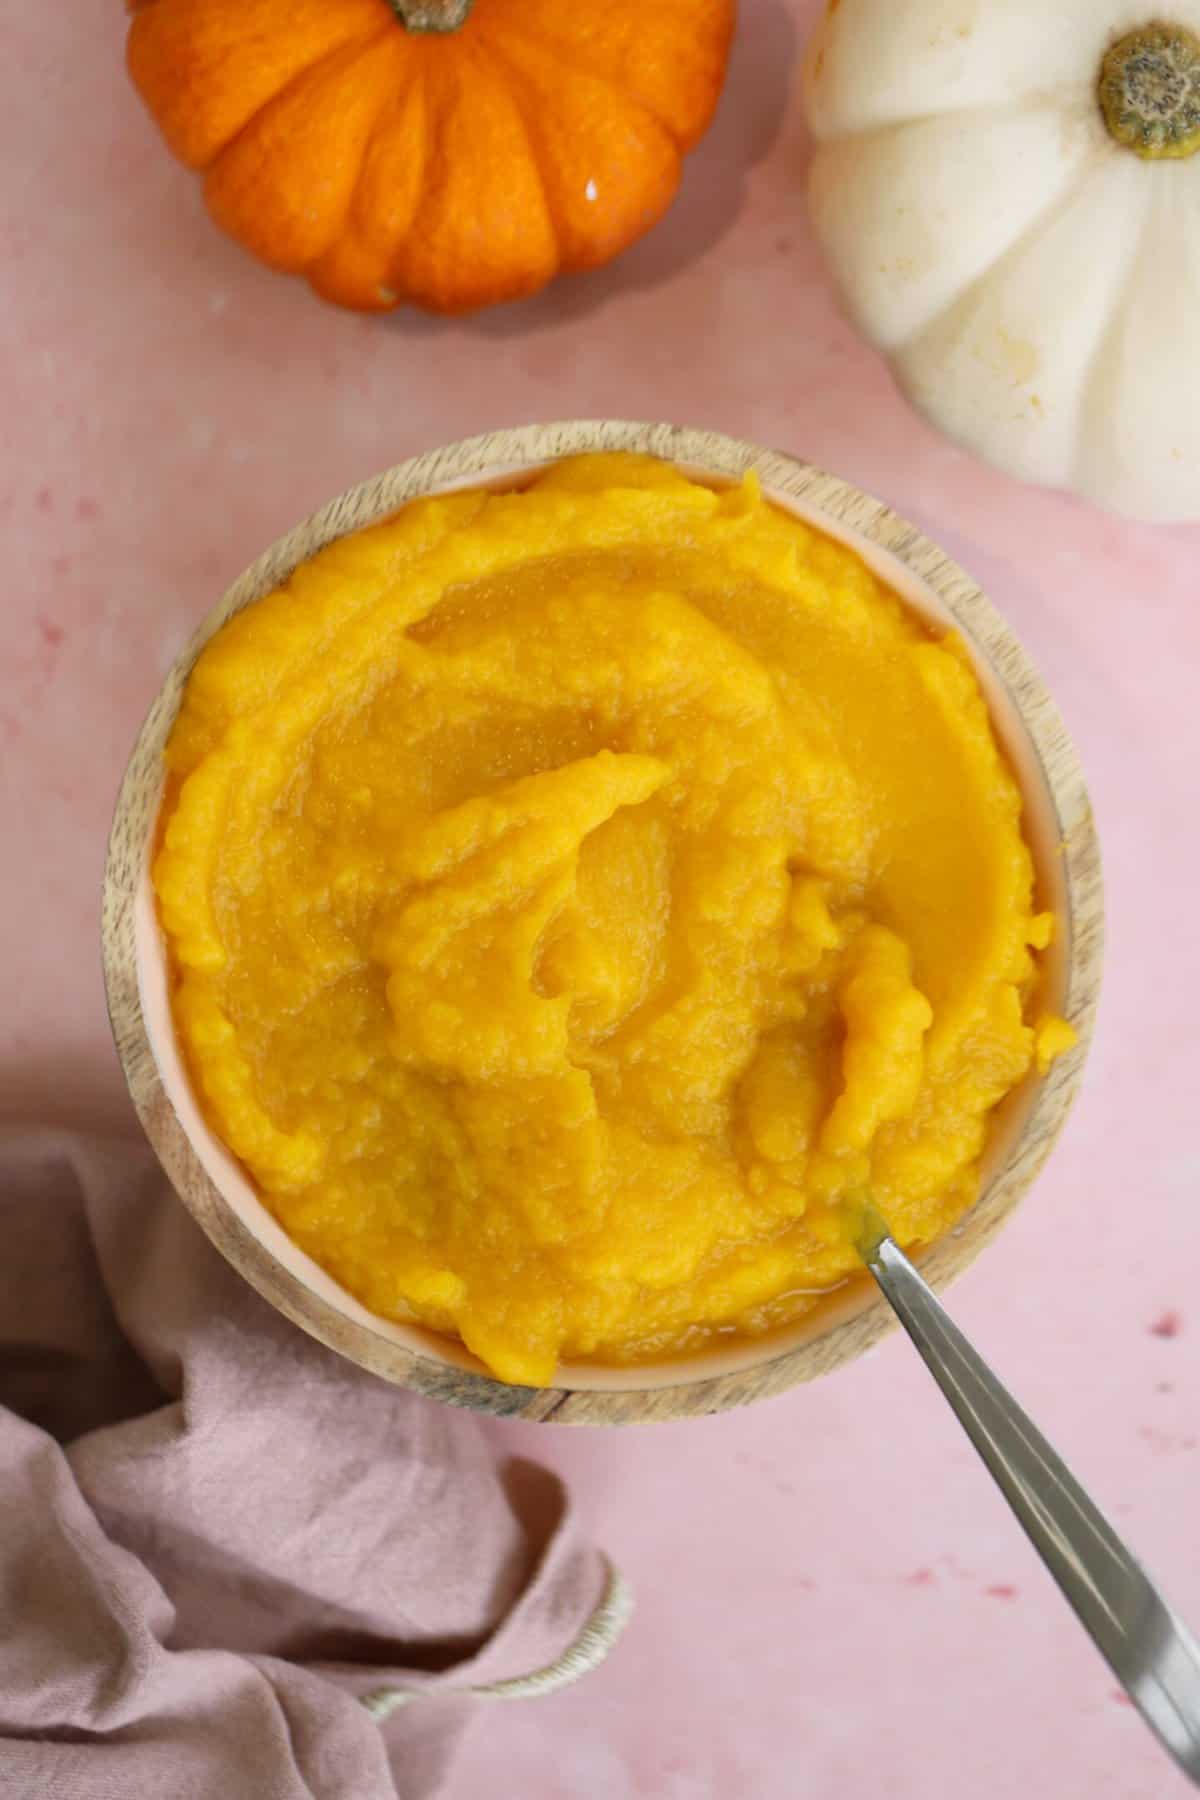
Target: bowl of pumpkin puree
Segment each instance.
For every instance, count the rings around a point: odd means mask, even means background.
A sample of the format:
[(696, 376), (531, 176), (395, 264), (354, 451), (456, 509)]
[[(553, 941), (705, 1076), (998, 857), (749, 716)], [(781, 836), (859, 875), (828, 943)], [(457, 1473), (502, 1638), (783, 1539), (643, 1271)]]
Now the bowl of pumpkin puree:
[(1097, 997), (1101, 911), (1098, 858), (1085, 787), (1062, 723), (1028, 658), (982, 593), (937, 548), (865, 494), (790, 457), (714, 435), (663, 426), (581, 423), (502, 432), (417, 458), (342, 497), (266, 553), (223, 599), (169, 675), (132, 754), (117, 810), (107, 871), (105, 945), (110, 1007), (133, 1098), (169, 1176), (211, 1239), (273, 1305), (355, 1361), (393, 1380), (484, 1411), (580, 1421), (636, 1420), (718, 1410), (832, 1369), (876, 1341), (888, 1320), (860, 1276), (850, 1230), (856, 1201), (869, 1193), (937, 1286), (967, 1265), (1034, 1179), (1075, 1094)]

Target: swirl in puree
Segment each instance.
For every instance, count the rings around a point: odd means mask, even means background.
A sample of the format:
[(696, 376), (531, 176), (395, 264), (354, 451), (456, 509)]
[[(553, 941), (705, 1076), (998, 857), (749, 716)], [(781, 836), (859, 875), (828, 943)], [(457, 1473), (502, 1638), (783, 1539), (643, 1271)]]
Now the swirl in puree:
[(173, 966), (173, 1015), (205, 1113), (291, 1237), (374, 1312), (454, 1334), (509, 1383), (549, 1384), (560, 1357), (622, 1363), (697, 1349), (721, 1332), (758, 1333), (794, 1317), (855, 1270), (847, 1204), (869, 1187), (906, 1245), (933, 1240), (972, 1203), (991, 1112), (1035, 1062), (1071, 1041), (1065, 1026), (1036, 1019), (1037, 963), (1052, 921), (1036, 910), (1020, 800), (967, 657), (953, 636), (938, 641), (850, 551), (764, 502), (754, 480), (718, 493), (660, 462), (620, 454), (561, 462), (516, 493), (459, 493), (410, 505), (391, 521), (335, 543), (219, 631), (196, 662), (169, 745), (164, 828), (153, 875)]

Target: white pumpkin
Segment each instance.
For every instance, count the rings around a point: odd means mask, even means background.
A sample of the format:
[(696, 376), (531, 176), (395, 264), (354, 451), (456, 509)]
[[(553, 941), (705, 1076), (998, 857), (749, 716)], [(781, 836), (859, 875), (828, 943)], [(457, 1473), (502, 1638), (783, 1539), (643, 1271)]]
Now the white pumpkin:
[(848, 308), (864, 333), (885, 352), (904, 391), (940, 428), (1012, 474), (1079, 492), (1108, 507), (1150, 520), (1200, 519), (1200, 154), (1200, 0), (1166, 0), (1161, 13), (1123, 0), (830, 0), (806, 58), (806, 97), (817, 146), (809, 185), (813, 222)]

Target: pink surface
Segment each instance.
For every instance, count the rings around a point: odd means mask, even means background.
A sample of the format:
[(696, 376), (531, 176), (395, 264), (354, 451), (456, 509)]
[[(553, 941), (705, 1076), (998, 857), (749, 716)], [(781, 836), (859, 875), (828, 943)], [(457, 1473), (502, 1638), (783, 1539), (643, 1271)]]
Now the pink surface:
[[(513, 1481), (471, 1417), (389, 1388), (294, 1330), (200, 1236), (144, 1145), (83, 1146), (69, 1133), (0, 1135), (0, 1311), (5, 1339), (0, 1357), (0, 1583), (7, 1627), (0, 1636), (0, 1792), (11, 1800), (245, 1800), (445, 1800), (444, 1775), (477, 1709), (471, 1691), (582, 1655), (590, 1633), (609, 1644), (622, 1599), (597, 1548), (579, 1541), (560, 1480), (528, 1464)], [(392, 1697), (386, 1733), (376, 1722)]]
[[(305, 290), (254, 268), (207, 225), (195, 184), (164, 155), (122, 77), (120, 9), (110, 0), (80, 0), (71, 8), (31, 7), (8, 22), (1, 73), (0, 502), (10, 593), (0, 691), (0, 825), (9, 848), (0, 898), (6, 956), (0, 1092), (5, 1110), (124, 1125), (130, 1119), (105, 1022), (97, 953), (97, 904), (105, 831), (125, 753), (162, 674), (192, 625), (260, 547), (337, 490), (412, 452), (489, 426), (576, 414), (676, 418), (791, 448), (880, 494), (942, 541), (982, 582), (1039, 659), (1084, 754), (1107, 852), (1110, 972), (1085, 1098), (1026, 1211), (954, 1295), (957, 1312), (1193, 1618), (1200, 1621), (1200, 1300), (1196, 1296), (1199, 935), (1195, 927), (1199, 529), (1136, 528), (995, 476), (935, 437), (900, 402), (882, 366), (838, 319), (806, 229), (797, 55), (813, 5), (746, 0), (726, 104), (668, 222), (615, 268), (475, 322), (363, 321), (322, 309)], [(1158, 1800), (1184, 1791), (1043, 1577), (904, 1344), (892, 1342), (855, 1370), (740, 1416), (612, 1435), (497, 1427), (574, 1477), (585, 1511), (635, 1581), (641, 1612), (614, 1662), (569, 1697), (495, 1707), (478, 1730), (457, 1777), (462, 1800), (500, 1789), (540, 1800), (756, 1800), (1050, 1796)]]

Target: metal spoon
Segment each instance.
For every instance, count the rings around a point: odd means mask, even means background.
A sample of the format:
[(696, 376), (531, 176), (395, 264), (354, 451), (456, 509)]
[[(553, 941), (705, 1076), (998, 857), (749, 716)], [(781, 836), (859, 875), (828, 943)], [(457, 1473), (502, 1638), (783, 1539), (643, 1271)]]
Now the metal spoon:
[(896, 1243), (876, 1208), (866, 1205), (857, 1230), (857, 1248), (1048, 1569), (1135, 1706), (1182, 1769), (1200, 1786), (1200, 1647), (1064, 1464), (951, 1320), (929, 1287)]

